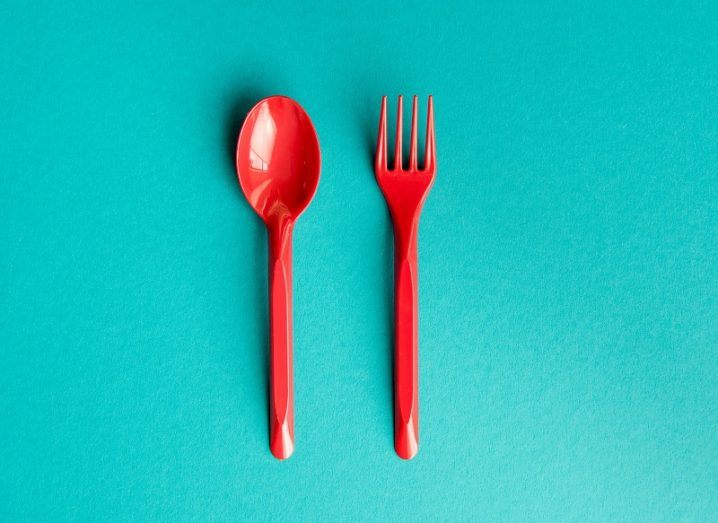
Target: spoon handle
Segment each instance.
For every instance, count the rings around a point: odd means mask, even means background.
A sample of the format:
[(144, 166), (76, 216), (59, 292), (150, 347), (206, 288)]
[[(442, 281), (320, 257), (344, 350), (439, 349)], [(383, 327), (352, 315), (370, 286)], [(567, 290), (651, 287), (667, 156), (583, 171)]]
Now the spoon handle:
[(270, 225), (269, 230), (269, 290), (270, 326), (270, 450), (277, 459), (285, 459), (291, 456), (294, 449), (294, 411), (292, 345), (292, 234), (293, 225), (289, 220)]
[(394, 386), (395, 450), (402, 459), (411, 459), (418, 451), (418, 274), (417, 239), (418, 224), (415, 220), (405, 225), (395, 225), (395, 345)]

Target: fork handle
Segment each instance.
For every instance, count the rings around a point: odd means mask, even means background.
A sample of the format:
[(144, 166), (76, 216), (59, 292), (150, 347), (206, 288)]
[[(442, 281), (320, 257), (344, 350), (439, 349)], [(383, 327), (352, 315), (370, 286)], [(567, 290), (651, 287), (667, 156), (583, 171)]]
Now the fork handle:
[(290, 457), (294, 449), (294, 419), (292, 341), (293, 334), (292, 323), (292, 221), (279, 221), (269, 224), (269, 295), (270, 317), (270, 399), (269, 403), (270, 429), (270, 450), (277, 459), (284, 459)]
[(418, 452), (418, 267), (417, 244), (418, 224), (413, 222), (407, 231), (396, 230), (395, 235), (395, 359), (394, 372), (395, 376), (394, 387), (395, 451), (402, 459), (411, 459)]

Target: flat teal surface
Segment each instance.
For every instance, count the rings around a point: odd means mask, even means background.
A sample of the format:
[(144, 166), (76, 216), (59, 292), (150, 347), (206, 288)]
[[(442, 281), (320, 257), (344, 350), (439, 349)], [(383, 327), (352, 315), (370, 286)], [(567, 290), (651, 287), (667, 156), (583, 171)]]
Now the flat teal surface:
[[(0, 519), (4, 521), (238, 521), (717, 521), (718, 509), (718, 10), (715, 2), (654, 3), (474, 2), (312, 2), (278, 5), (267, 2), (5, 2), (0, 19)], [(266, 382), (266, 232), (238, 189), (232, 158), (235, 138), (248, 108), (262, 96), (285, 93), (299, 101), (313, 119), (322, 146), (323, 172), (316, 198), (296, 225), (294, 258), (296, 453), (288, 462), (276, 462), (268, 452)], [(415, 461), (403, 462), (392, 451), (392, 238), (388, 214), (370, 168), (381, 96), (401, 94), (435, 95), (439, 171), (422, 217), (420, 240), (421, 449)]]

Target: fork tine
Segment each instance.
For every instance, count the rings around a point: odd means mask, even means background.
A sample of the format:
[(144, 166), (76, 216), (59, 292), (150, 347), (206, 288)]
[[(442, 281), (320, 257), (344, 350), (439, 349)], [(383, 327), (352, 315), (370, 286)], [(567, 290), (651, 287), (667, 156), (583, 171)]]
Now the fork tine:
[(417, 152), (418, 148), (417, 141), (417, 123), (418, 113), (417, 109), (418, 97), (414, 94), (412, 105), (412, 113), (410, 145), (410, 153), (409, 168), (412, 172), (417, 169)]
[(375, 158), (375, 168), (378, 170), (385, 170), (387, 166), (387, 132), (386, 117), (387, 97), (383, 95), (382, 99), (380, 116), (378, 140)]
[(434, 121), (433, 100), (433, 96), (430, 95), (428, 101), (427, 125), (426, 140), (426, 150), (424, 166), (424, 171), (433, 172), (435, 169), (435, 140)]
[(402, 125), (403, 115), (403, 96), (399, 94), (398, 103), (396, 133), (396, 143), (395, 148), (394, 169), (396, 171), (401, 171), (403, 164), (402, 151), (403, 145), (402, 141), (403, 133)]

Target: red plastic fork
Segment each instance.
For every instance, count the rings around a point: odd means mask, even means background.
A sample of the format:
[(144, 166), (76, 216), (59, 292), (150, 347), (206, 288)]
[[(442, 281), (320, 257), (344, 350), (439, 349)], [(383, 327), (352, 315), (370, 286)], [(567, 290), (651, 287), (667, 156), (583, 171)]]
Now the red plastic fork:
[(418, 166), (417, 154), (417, 97), (413, 96), (410, 155), (408, 169), (404, 168), (402, 158), (402, 128), (403, 98), (399, 95), (394, 168), (389, 170), (387, 159), (386, 95), (382, 100), (377, 148), (375, 159), (375, 175), (386, 200), (393, 222), (395, 242), (395, 341), (394, 392), (395, 450), (402, 459), (411, 459), (418, 452), (418, 263), (417, 259), (418, 227), (421, 209), (434, 180), (436, 168), (435, 141), (433, 114), (433, 98), (429, 95), (427, 121), (425, 161), (421, 170)]

